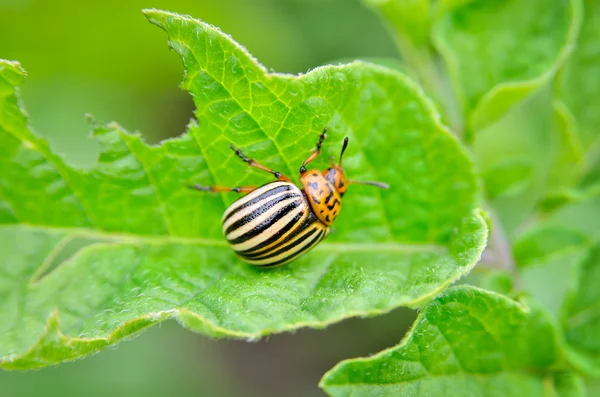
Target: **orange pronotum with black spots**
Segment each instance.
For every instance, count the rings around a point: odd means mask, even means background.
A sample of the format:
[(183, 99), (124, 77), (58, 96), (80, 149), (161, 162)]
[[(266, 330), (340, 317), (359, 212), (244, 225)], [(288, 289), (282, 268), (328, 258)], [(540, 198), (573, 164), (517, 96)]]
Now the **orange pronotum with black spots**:
[(388, 188), (387, 184), (379, 182), (362, 182), (347, 180), (342, 165), (342, 158), (348, 144), (348, 137), (344, 139), (339, 162), (322, 171), (306, 169), (306, 165), (319, 156), (328, 129), (324, 129), (319, 138), (316, 149), (302, 164), (300, 171), (302, 190), (292, 183), (289, 178), (244, 156), (241, 151), (230, 145), (235, 154), (250, 166), (272, 173), (278, 179), (259, 187), (247, 186), (232, 188), (194, 185), (189, 187), (199, 190), (215, 192), (230, 191), (248, 193), (230, 205), (222, 216), (223, 232), (234, 252), (247, 262), (262, 267), (274, 267), (290, 262), (308, 251), (322, 240), (329, 232), (329, 227), (340, 213), (342, 199), (348, 184), (367, 184), (383, 188)]

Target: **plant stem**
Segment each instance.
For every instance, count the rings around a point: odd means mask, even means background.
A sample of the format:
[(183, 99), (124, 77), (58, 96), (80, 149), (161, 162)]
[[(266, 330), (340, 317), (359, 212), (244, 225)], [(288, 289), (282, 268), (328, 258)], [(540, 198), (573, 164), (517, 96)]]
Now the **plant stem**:
[(485, 267), (494, 268), (508, 272), (512, 276), (515, 289), (519, 286), (520, 282), (517, 270), (516, 262), (512, 250), (512, 246), (500, 220), (495, 212), (488, 207), (488, 213), (492, 224), (490, 237), (488, 246), (482, 255), (480, 263)]

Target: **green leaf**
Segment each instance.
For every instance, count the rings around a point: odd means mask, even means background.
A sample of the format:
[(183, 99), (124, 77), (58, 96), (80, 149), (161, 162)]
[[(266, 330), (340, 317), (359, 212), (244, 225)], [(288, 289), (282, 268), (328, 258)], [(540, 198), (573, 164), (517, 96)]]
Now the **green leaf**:
[(470, 130), (475, 133), (502, 117), (513, 106), (552, 80), (572, 50), (581, 24), (582, 5), (580, 0), (557, 0), (549, 7), (546, 0), (527, 0), (489, 1), (479, 0), (466, 2), (461, 6), (454, 6), (436, 25), (433, 32), (433, 40), (446, 64), (464, 113), (468, 117)]
[[(565, 178), (575, 176), (582, 167), (581, 161), (573, 166), (578, 157), (567, 127), (555, 130), (554, 122), (566, 123), (566, 113), (557, 110), (553, 116), (553, 80), (573, 49), (582, 20), (582, 4), (580, 0), (561, 0), (548, 7), (544, 0), (477, 1), (369, 0), (390, 24), (402, 55), (426, 87), (444, 106), (450, 121), (459, 135), (463, 133), (463, 118), (467, 120), (466, 140), (472, 143), (485, 183), (486, 193), (509, 238), (545, 196), (548, 186), (558, 185)], [(447, 70), (438, 63), (436, 51), (442, 56)], [(448, 78), (452, 83), (453, 92), (448, 86)]]
[(377, 11), (388, 25), (403, 60), (424, 88), (440, 105), (451, 126), (457, 131), (461, 130), (464, 122), (463, 117), (456, 105), (456, 99), (448, 83), (448, 77), (431, 43), (431, 30), (442, 10), (450, 6), (450, 4), (437, 4), (428, 0), (365, 0), (365, 3)]
[[(0, 367), (22, 369), (48, 365), (90, 354), (166, 319), (174, 318), (190, 329), (215, 337), (252, 338), (307, 326), (321, 327), (348, 317), (376, 315), (402, 305), (414, 307), (425, 303), (474, 267), (486, 243), (487, 227), (476, 207), (478, 189), (473, 164), (463, 147), (440, 122), (438, 114), (418, 87), (399, 72), (362, 62), (318, 68), (303, 76), (268, 73), (247, 51), (215, 28), (188, 17), (150, 9), (145, 15), (168, 33), (170, 46), (182, 57), (186, 72), (183, 87), (191, 93), (197, 110), (186, 134), (151, 147), (116, 124), (94, 125), (94, 135), (103, 147), (97, 166), (85, 171), (70, 168), (30, 131), (17, 94), (24, 75), (17, 63), (0, 62), (0, 249)], [(338, 155), (343, 136), (351, 137), (344, 166), (350, 178), (387, 181), (392, 187), (386, 192), (367, 186), (353, 186), (344, 198), (344, 209), (325, 242), (293, 264), (266, 271), (242, 263), (228, 248), (220, 232), (220, 218), (227, 204), (236, 199), (236, 195), (199, 193), (185, 188), (186, 183), (229, 186), (263, 184), (273, 177), (245, 166), (227, 147), (231, 141), (248, 155), (296, 179), (299, 165), (308, 156), (324, 126), (330, 127), (323, 157), (315, 164), (325, 168), (328, 155)]]
[(536, 265), (545, 262), (552, 256), (562, 252), (584, 248), (589, 248), (596, 240), (600, 239), (600, 230), (596, 221), (600, 215), (600, 195), (585, 200), (564, 206), (530, 227), (518, 237), (514, 247), (515, 258), (520, 267)]
[(600, 114), (597, 109), (600, 98), (600, 44), (598, 40), (600, 33), (600, 3), (596, 0), (591, 0), (584, 3), (584, 16), (577, 44), (558, 80), (558, 95), (573, 116), (574, 128), (578, 142), (586, 151), (599, 141), (600, 135)]
[(391, 0), (365, 0), (365, 3), (377, 11), (389, 24), (392, 34), (404, 61), (411, 67), (421, 83), (431, 90), (437, 90), (434, 65), (432, 63), (433, 54), (430, 47), (430, 34), (431, 24), (430, 17), (432, 5), (429, 0), (411, 0), (407, 1)]
[(563, 326), (565, 334), (565, 339), (569, 347), (569, 356), (574, 365), (583, 371), (596, 377), (600, 376), (600, 291), (598, 287), (600, 283), (600, 242), (588, 250), (584, 260), (579, 263), (577, 277), (563, 310)]
[(547, 396), (548, 390), (563, 395), (575, 389), (573, 377), (559, 373), (555, 379), (552, 369), (560, 365), (559, 339), (555, 326), (543, 311), (518, 303), (498, 294), (462, 285), (449, 290), (426, 306), (420, 313), (412, 330), (399, 345), (371, 357), (343, 361), (326, 374), (321, 381), (321, 386), (332, 396), (439, 396), (444, 395), (467, 396)]
[(575, 49), (558, 78), (556, 104), (561, 121), (559, 124), (563, 142), (559, 160), (552, 171), (554, 189), (544, 203), (543, 209), (553, 209), (570, 201), (574, 201), (586, 196), (596, 194), (600, 189), (600, 115), (597, 110), (597, 105), (600, 101), (600, 47), (597, 40), (600, 35), (600, 1), (587, 1), (581, 30)]
[[(468, 118), (467, 138), (472, 140), (475, 154), (482, 171), (487, 196), (509, 240), (513, 241), (520, 227), (531, 215), (552, 185), (565, 176), (558, 176), (552, 171), (560, 168), (560, 172), (568, 176), (572, 175), (571, 165), (574, 155), (562, 148), (569, 142), (564, 129), (558, 129), (564, 119), (554, 106), (553, 80), (571, 52), (581, 24), (582, 12), (581, 1), (556, 1), (551, 8), (543, 1), (513, 1), (500, 2), (474, 1), (451, 10), (438, 25), (435, 35), (437, 47), (445, 59), (454, 87), (462, 99), (464, 111)], [(559, 167), (567, 163), (569, 167)]]
[(514, 246), (515, 261), (518, 266), (521, 279), (521, 287), (548, 310), (558, 316), (564, 303), (565, 298), (569, 290), (576, 281), (577, 267), (586, 256), (589, 250), (600, 238), (600, 230), (597, 225), (597, 221), (600, 217), (600, 195), (580, 202), (575, 202), (561, 207), (540, 221), (533, 224), (516, 238)]
[(556, 373), (552, 383), (552, 387), (547, 388), (546, 391), (550, 396), (555, 395), (558, 397), (582, 397), (596, 394), (588, 394), (586, 388), (583, 378), (578, 374), (571, 372)]
[(511, 108), (504, 116), (477, 133), (473, 143), (473, 147), (485, 184), (486, 196), (497, 214), (509, 239), (512, 240), (517, 229), (531, 213), (544, 194), (548, 179), (549, 169), (555, 158), (557, 143), (551, 127), (552, 114), (551, 110), (552, 96), (551, 87), (548, 83)]
[[(584, 150), (579, 139), (574, 130), (574, 121), (573, 116), (561, 100), (553, 100), (553, 109), (554, 115), (552, 127), (556, 133), (557, 139), (557, 151), (556, 158), (549, 173), (548, 184), (549, 193), (547, 193), (543, 200), (538, 206), (541, 210), (550, 211), (556, 209), (561, 203), (555, 201), (556, 196), (564, 192), (564, 188), (569, 188), (576, 185), (581, 178), (585, 171), (586, 165)], [(559, 205), (553, 205), (553, 200)]]
[(600, 218), (600, 194), (585, 200), (572, 202), (559, 208), (540, 222), (533, 225), (520, 236), (514, 247), (516, 261), (520, 268), (520, 287), (560, 320), (568, 347), (568, 356), (572, 364), (585, 373), (598, 376), (600, 372), (600, 312), (597, 308), (600, 302), (598, 287), (600, 283), (600, 258), (599, 253), (600, 230), (597, 223)]
[(539, 210), (550, 212), (557, 208), (564, 203), (563, 199), (565, 190), (576, 185), (585, 171), (586, 166), (583, 149), (579, 140), (573, 128), (574, 121), (572, 115), (562, 101), (554, 99), (552, 106), (554, 114), (552, 126), (557, 138), (557, 148), (556, 157), (548, 175), (548, 183), (547, 190), (549, 191), (538, 205)]

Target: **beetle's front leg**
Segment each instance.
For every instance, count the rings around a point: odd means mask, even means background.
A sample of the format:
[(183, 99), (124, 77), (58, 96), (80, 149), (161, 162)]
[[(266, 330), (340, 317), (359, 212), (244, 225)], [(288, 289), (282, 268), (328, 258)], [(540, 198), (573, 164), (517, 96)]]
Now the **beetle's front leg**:
[(316, 150), (312, 153), (309, 156), (303, 163), (300, 168), (300, 174), (302, 174), (306, 172), (306, 165), (317, 158), (320, 154), (321, 152), (321, 148), (322, 144), (326, 137), (327, 128), (324, 128), (324, 129), (319, 138), (319, 140), (316, 146)]

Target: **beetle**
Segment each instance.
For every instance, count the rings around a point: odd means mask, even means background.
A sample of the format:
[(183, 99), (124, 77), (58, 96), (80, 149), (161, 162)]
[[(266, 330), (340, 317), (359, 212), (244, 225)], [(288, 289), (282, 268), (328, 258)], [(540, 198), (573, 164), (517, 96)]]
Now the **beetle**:
[(387, 189), (388, 185), (381, 182), (362, 182), (346, 179), (342, 164), (342, 157), (348, 145), (348, 136), (344, 140), (338, 164), (334, 164), (332, 156), (331, 167), (321, 171), (315, 169), (307, 170), (306, 166), (320, 155), (323, 142), (326, 137), (327, 128), (325, 128), (319, 138), (316, 148), (302, 164), (299, 170), (302, 189), (298, 187), (286, 176), (265, 166), (245, 156), (240, 149), (230, 146), (237, 156), (250, 166), (273, 174), (277, 180), (265, 184), (259, 187), (245, 186), (231, 188), (225, 187), (192, 185), (188, 187), (201, 191), (216, 192), (230, 191), (247, 194), (234, 202), (225, 211), (222, 218), (222, 230), (230, 246), (238, 256), (250, 264), (262, 267), (274, 267), (288, 263), (301, 256), (319, 243), (330, 232), (330, 227), (340, 213), (342, 200), (348, 184), (365, 184)]

